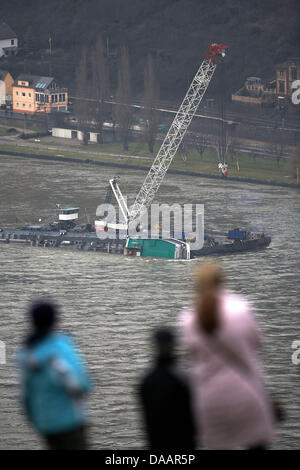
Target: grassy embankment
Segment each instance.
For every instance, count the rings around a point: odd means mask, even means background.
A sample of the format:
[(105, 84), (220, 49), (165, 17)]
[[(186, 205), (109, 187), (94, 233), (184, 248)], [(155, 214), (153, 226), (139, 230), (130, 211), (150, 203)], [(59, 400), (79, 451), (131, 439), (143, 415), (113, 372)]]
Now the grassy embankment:
[[(67, 150), (67, 145), (63, 148), (60, 147), (61, 143), (59, 139), (57, 144), (44, 142), (48, 147), (51, 145), (55, 146), (55, 150), (44, 149), (41, 141), (38, 147), (32, 141), (32, 145), (23, 147), (0, 144), (1, 151), (19, 151), (25, 153), (51, 155), (93, 160), (106, 162), (123, 163), (130, 165), (151, 167), (150, 166), (159, 147), (155, 148), (154, 154), (149, 153), (147, 145), (140, 143), (131, 143), (128, 151), (124, 151), (122, 145), (118, 144), (90, 144), (87, 146), (81, 145), (71, 146)], [(228, 175), (236, 177), (256, 179), (288, 183), (295, 183), (296, 179), (290, 162), (286, 160), (281, 160), (278, 164), (275, 159), (249, 156), (245, 154), (240, 154), (233, 158), (229, 157), (228, 163), (229, 167)], [(195, 150), (190, 149), (185, 161), (179, 153), (175, 158), (170, 168), (214, 175), (218, 175), (218, 159), (215, 151), (207, 149), (202, 156)]]
[[(6, 136), (10, 135), (23, 133), (24, 129), (24, 121), (17, 119), (6, 119), (2, 117), (1, 116), (0, 123), (0, 136)], [(45, 132), (47, 128), (43, 127), (40, 123), (37, 123), (27, 120), (25, 124), (25, 132), (31, 131), (34, 132)], [(14, 128), (17, 132), (11, 132)]]

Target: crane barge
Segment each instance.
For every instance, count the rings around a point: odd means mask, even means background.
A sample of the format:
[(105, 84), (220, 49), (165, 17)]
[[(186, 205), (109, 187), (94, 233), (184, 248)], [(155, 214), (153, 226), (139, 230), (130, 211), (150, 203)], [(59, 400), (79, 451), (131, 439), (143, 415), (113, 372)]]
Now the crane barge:
[[(115, 177), (110, 180), (111, 194), (113, 193), (118, 203), (123, 222), (118, 227), (122, 230), (129, 230), (132, 224), (139, 225), (139, 219), (149, 208), (175, 156), (185, 134), (203, 98), (215, 72), (218, 63), (226, 55), (227, 45), (214, 43), (210, 45), (208, 52), (196, 73), (184, 98), (162, 143), (151, 167), (135, 199), (133, 206), (129, 209)], [(229, 243), (221, 244), (212, 238), (207, 237), (202, 248), (191, 253), (189, 242), (181, 239), (151, 239), (148, 235), (145, 239), (141, 236), (133, 238), (127, 236), (125, 254), (131, 254), (149, 256), (176, 257), (188, 259), (192, 256), (200, 256), (206, 254), (232, 252), (239, 250), (250, 249), (250, 246), (264, 246), (269, 244), (271, 240), (262, 234), (256, 234), (241, 232), (244, 236), (229, 238), (232, 234), (228, 233)], [(117, 224), (102, 219), (94, 221), (96, 231), (106, 230), (118, 228)]]
[[(173, 160), (185, 134), (202, 100), (211, 81), (219, 61), (225, 56), (228, 46), (214, 43), (210, 45), (208, 52), (198, 69), (149, 170), (132, 206), (128, 207), (126, 199), (123, 195), (116, 178), (109, 179), (109, 189), (106, 202), (110, 202), (113, 194), (116, 199), (122, 221), (111, 221), (104, 215), (98, 217), (93, 228), (89, 226), (79, 226), (74, 222), (78, 217), (78, 208), (64, 208), (59, 210), (59, 220), (47, 226), (26, 226), (21, 229), (9, 230), (0, 230), (0, 240), (8, 243), (12, 241), (25, 242), (40, 246), (72, 246), (80, 249), (121, 253), (126, 255), (145, 256), (178, 259), (186, 259), (214, 254), (221, 254), (252, 250), (268, 246), (272, 239), (262, 234), (252, 233), (237, 229), (229, 230), (226, 241), (220, 243), (210, 236), (204, 237), (204, 245), (199, 249), (191, 251), (189, 242), (184, 235), (177, 238), (169, 236), (165, 239), (162, 234), (156, 238), (150, 238), (142, 233), (134, 237), (129, 236), (132, 226), (137, 233), (141, 218), (149, 208), (156, 195)], [(109, 237), (110, 231), (117, 233), (118, 237)], [(101, 232), (106, 232), (106, 237), (101, 236)]]

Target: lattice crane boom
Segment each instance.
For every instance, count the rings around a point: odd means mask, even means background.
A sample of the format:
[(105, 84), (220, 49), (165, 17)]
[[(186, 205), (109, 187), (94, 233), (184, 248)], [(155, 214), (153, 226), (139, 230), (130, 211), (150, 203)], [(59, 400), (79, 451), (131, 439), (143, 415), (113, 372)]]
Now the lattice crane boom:
[(225, 50), (229, 47), (222, 44), (211, 44), (208, 53), (199, 68), (189, 88), (162, 144), (153, 163), (133, 204), (128, 215), (128, 222), (135, 220), (143, 211), (149, 207), (163, 180), (185, 134), (213, 76), (215, 70), (218, 62), (217, 57), (225, 55)]

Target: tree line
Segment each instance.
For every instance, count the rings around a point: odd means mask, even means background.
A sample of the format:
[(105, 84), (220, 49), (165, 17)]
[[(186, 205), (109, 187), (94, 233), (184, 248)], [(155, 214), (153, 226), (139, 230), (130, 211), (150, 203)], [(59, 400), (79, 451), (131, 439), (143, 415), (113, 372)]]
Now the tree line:
[[(128, 150), (134, 115), (132, 104), (132, 82), (130, 58), (128, 48), (124, 45), (121, 50), (117, 66), (117, 84), (114, 91), (112, 85), (112, 79), (105, 47), (101, 36), (99, 36), (94, 47), (88, 51), (86, 47), (82, 49), (80, 61), (76, 69), (76, 98), (74, 102), (74, 108), (78, 123), (78, 129), (83, 133), (83, 143), (88, 144), (88, 134), (92, 128), (97, 135), (98, 143), (103, 143), (103, 124), (107, 121), (112, 123), (114, 136), (118, 136), (123, 146), (124, 150)], [(159, 98), (159, 89), (155, 64), (153, 57), (149, 54), (146, 61), (144, 72), (144, 90), (142, 120), (141, 125), (143, 129), (144, 139), (148, 145), (149, 151), (153, 153), (159, 122), (158, 113), (155, 109)], [(112, 102), (117, 103), (112, 106)]]

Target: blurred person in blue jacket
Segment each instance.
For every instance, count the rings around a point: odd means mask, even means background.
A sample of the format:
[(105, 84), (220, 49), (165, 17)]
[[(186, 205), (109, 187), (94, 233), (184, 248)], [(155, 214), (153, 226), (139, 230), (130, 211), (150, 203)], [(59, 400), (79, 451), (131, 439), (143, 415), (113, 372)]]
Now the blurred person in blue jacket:
[(19, 354), (23, 381), (23, 400), (26, 414), (29, 420), (37, 431), (42, 435), (51, 450), (74, 450), (87, 448), (86, 437), (86, 416), (84, 404), (86, 395), (90, 388), (90, 382), (82, 359), (72, 340), (68, 336), (54, 331), (54, 327), (56, 323), (58, 314), (57, 308), (51, 301), (41, 300), (33, 304), (29, 312), (33, 330), (26, 340)]

